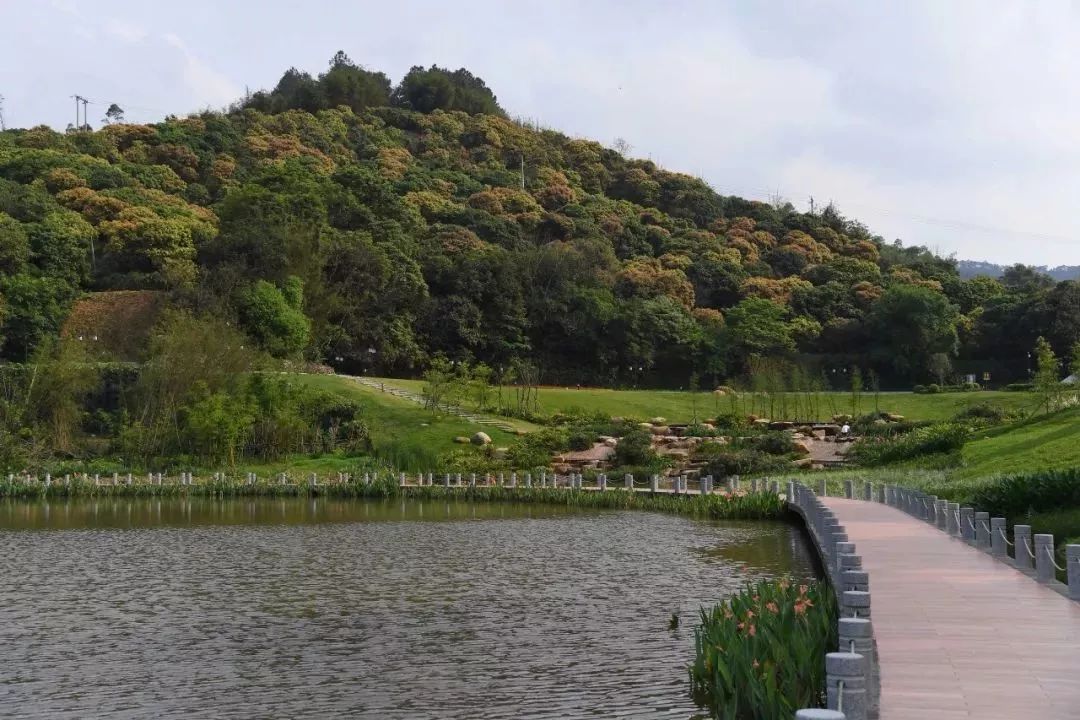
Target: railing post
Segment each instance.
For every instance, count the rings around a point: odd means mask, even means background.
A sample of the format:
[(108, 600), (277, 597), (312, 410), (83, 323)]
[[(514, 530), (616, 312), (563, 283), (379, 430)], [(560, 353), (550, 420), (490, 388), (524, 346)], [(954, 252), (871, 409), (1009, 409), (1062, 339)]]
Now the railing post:
[(959, 525), (959, 520), (958, 516), (960, 507), (958, 503), (947, 503), (947, 531), (949, 535), (956, 536), (960, 534)]
[(887, 504), (887, 486), (884, 484), (877, 486), (877, 501), (882, 504)]
[(774, 494), (779, 494), (779, 480), (773, 480), (769, 482), (770, 487), (770, 491)]
[(864, 618), (840, 618), (838, 622), (838, 651), (856, 653), (864, 656), (865, 688), (872, 687), (872, 674), (873, 633), (871, 620)]
[(817, 484), (817, 491), (818, 496), (823, 497), (827, 497), (827, 484), (825, 478), (819, 478)]
[(657, 493), (659, 488), (659, 476), (655, 474), (650, 477), (650, 488), (652, 493)]
[(599, 478), (599, 485), (601, 491), (606, 491), (607, 487), (607, 478), (606, 474), (600, 474), (598, 480)]
[(1034, 534), (1034, 548), (1036, 572), (1036, 578), (1039, 582), (1048, 583), (1056, 579), (1053, 554), (1054, 550), (1054, 536), (1050, 534)]
[(936, 527), (938, 520), (937, 516), (938, 512), (938, 498), (935, 494), (927, 497), (928, 505), (926, 522)]
[(989, 524), (989, 513), (984, 511), (974, 512), (975, 536), (975, 543), (978, 548), (989, 551), (991, 547), (990, 535), (991, 535)]
[(1066, 546), (1066, 558), (1067, 578), (1069, 597), (1080, 602), (1080, 544), (1070, 544)]
[(873, 497), (873, 487), (870, 481), (865, 481), (863, 491), (863, 499), (866, 501), (872, 501)]
[(633, 490), (633, 483), (634, 479), (632, 474), (624, 474), (624, 488), (628, 490)]
[(1031, 553), (1031, 526), (1027, 525), (1014, 525), (1014, 565), (1019, 569), (1030, 572), (1033, 568)]
[(869, 592), (869, 577), (867, 572), (858, 568), (857, 570), (845, 570), (841, 572), (841, 591), (853, 590), (863, 592)]
[(1006, 519), (1002, 517), (990, 518), (991, 540), (991, 553), (995, 556), (1007, 556), (1007, 546), (1005, 534), (1006, 528)]
[(847, 499), (854, 499), (854, 486), (852, 480), (848, 479), (843, 481), (843, 487), (844, 497)]
[(809, 708), (796, 711), (795, 720), (846, 720), (845, 714), (841, 712), (833, 710), (821, 708)]
[(939, 529), (947, 532), (948, 528), (948, 501), (944, 499), (939, 499), (936, 503), (936, 524)]
[(869, 591), (842, 591), (840, 600), (841, 606), (840, 608), (842, 617), (852, 617), (871, 618), (871, 599)]
[(960, 537), (970, 544), (974, 544), (975, 536), (973, 519), (974, 511), (972, 507), (964, 507), (960, 509)]
[(826, 654), (827, 694), (827, 704), (829, 709), (842, 711), (846, 720), (865, 720), (867, 713), (865, 670), (866, 658), (858, 653), (837, 652)]

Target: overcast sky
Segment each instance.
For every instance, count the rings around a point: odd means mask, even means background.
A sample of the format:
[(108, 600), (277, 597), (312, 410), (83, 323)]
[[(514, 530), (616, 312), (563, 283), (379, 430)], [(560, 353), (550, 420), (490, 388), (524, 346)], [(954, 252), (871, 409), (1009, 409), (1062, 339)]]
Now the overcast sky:
[(633, 145), (633, 153), (705, 179), (722, 193), (764, 199), (776, 192), (804, 209), (811, 194), (819, 204), (830, 200), (889, 240), (897, 238), (962, 258), (1040, 264), (1080, 264), (1080, 6), (1065, 1), (789, 2), (660, 2), (656, 0), (514, 1), (186, 0), (180, 3), (151, 0), (0, 0), (0, 90), (8, 128), (48, 124), (61, 129), (74, 120), (74, 93), (92, 99), (89, 117), (95, 127), (111, 101), (124, 107), (128, 121), (149, 122), (168, 114), (223, 107), (249, 89), (270, 88), (290, 64), (317, 75), (337, 49), (396, 81), (414, 64), (465, 67), (486, 80), (508, 112), (575, 135), (610, 143), (619, 136)]

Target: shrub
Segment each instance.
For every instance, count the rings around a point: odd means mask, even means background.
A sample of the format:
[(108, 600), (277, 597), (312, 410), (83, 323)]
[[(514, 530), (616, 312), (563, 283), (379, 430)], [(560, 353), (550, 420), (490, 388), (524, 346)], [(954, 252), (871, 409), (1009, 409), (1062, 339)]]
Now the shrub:
[(710, 451), (707, 455), (707, 461), (705, 473), (718, 477), (723, 477), (775, 471), (789, 468), (789, 460), (784, 457), (768, 454), (756, 449), (746, 448), (727, 448), (718, 445), (715, 447), (723, 449)]
[(1018, 383), (1012, 383), (1005, 386), (1005, 390), (1010, 391), (1025, 392), (1034, 390), (1034, 384), (1029, 382), (1020, 382)]
[(824, 656), (836, 646), (837, 610), (832, 592), (824, 582), (797, 586), (789, 580), (763, 582), (751, 586), (710, 610), (701, 609), (701, 626), (695, 630), (695, 660), (689, 671), (695, 701), (709, 709), (712, 717), (726, 720), (791, 718), (798, 709), (821, 706), (825, 680)]
[(755, 439), (755, 446), (763, 452), (772, 455), (788, 455), (794, 452), (794, 442), (792, 437), (789, 433), (782, 431), (768, 431)]
[(592, 448), (595, 434), (582, 429), (573, 429), (568, 436), (568, 445), (570, 450), (577, 451), (582, 451)]
[(936, 394), (941, 392), (941, 386), (935, 383), (932, 383), (925, 387), (928, 394)]
[(647, 466), (653, 464), (657, 457), (655, 452), (652, 448), (650, 433), (640, 428), (636, 428), (623, 435), (616, 446), (614, 459), (616, 464), (622, 466)]
[(917, 394), (927, 394), (928, 390), (926, 385), (916, 384), (913, 388), (913, 392)]
[(961, 422), (973, 422), (983, 425), (997, 425), (1013, 418), (1012, 414), (1003, 407), (984, 402), (969, 406), (957, 413), (954, 417), (954, 421)]
[(517, 468), (539, 468), (548, 466), (553, 452), (564, 449), (568, 446), (568, 437), (564, 431), (556, 428), (542, 428), (520, 438), (509, 447), (508, 458), (510, 465)]
[(969, 432), (965, 426), (953, 423), (939, 423), (932, 425), (918, 427), (908, 433), (887, 439), (873, 438), (864, 438), (851, 447), (848, 456), (864, 465), (880, 465), (913, 459), (932, 454), (961, 450)]
[(1015, 518), (1031, 512), (1047, 512), (1069, 507), (1080, 507), (1080, 468), (1064, 469), (1005, 476), (977, 489), (970, 498), (972, 506), (996, 515)]

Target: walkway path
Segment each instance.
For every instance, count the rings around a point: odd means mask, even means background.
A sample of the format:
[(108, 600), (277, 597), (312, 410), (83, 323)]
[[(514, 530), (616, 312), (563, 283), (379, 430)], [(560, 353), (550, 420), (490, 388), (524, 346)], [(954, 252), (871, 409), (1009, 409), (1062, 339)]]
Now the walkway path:
[(878, 647), (881, 681), (880, 716), (882, 720), (970, 719), (987, 720), (1055, 720), (1080, 718), (1080, 605), (985, 553), (893, 507), (879, 503), (835, 498), (822, 498), (846, 530), (869, 574), (874, 632)]

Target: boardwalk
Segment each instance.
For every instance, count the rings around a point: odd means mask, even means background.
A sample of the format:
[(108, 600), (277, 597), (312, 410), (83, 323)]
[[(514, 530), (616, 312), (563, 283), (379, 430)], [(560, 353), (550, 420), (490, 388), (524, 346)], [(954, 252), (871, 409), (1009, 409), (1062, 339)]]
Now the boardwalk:
[(874, 632), (878, 646), (881, 680), (881, 720), (961, 720), (1033, 720), (1080, 719), (1080, 606), (996, 559), (886, 504), (823, 497), (855, 544), (870, 578)]

